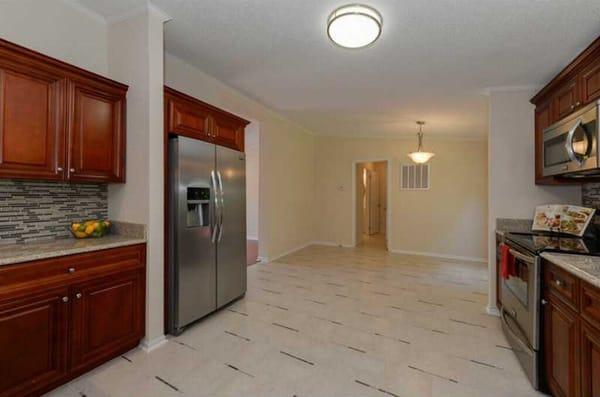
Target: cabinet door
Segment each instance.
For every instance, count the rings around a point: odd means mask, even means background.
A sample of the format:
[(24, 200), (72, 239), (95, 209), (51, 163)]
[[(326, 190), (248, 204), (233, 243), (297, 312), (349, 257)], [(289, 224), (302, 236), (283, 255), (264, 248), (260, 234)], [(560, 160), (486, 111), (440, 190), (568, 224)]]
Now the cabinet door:
[(535, 175), (536, 183), (541, 183), (544, 181), (543, 172), (543, 130), (552, 124), (553, 119), (551, 102), (547, 102), (536, 107), (535, 112)]
[(211, 141), (212, 137), (209, 132), (209, 110), (200, 105), (194, 103), (190, 103), (184, 100), (167, 96), (166, 100), (168, 101), (167, 110), (167, 126), (168, 132), (203, 140)]
[(40, 293), (33, 293), (24, 298), (17, 298), (8, 302), (0, 302), (0, 375), (0, 396), (22, 396), (30, 393), (35, 394), (48, 385), (58, 381), (67, 376), (67, 351), (68, 311), (67, 288), (47, 291)]
[(231, 119), (221, 115), (215, 115), (212, 119), (212, 132), (215, 139), (215, 143), (227, 147), (240, 151), (244, 151), (244, 128), (245, 126), (238, 121)]
[(572, 80), (564, 85), (555, 95), (554, 99), (555, 103), (556, 113), (557, 119), (560, 119), (566, 116), (576, 109), (581, 103), (578, 94), (578, 86), (576, 80)]
[(584, 322), (582, 326), (582, 358), (581, 362), (582, 380), (582, 397), (600, 397), (600, 331), (590, 326)]
[(75, 181), (110, 182), (124, 182), (125, 174), (125, 92), (112, 91), (108, 89), (104, 90), (92, 85), (79, 82), (71, 82), (69, 90), (69, 122), (68, 179)]
[(144, 301), (145, 277), (142, 269), (123, 273), (113, 276), (96, 280), (73, 287), (71, 291), (72, 300), (71, 367), (72, 371), (77, 372), (92, 367), (101, 362), (111, 358), (128, 347), (132, 348), (136, 346), (144, 334), (144, 315), (145, 305)]
[(589, 103), (596, 99), (600, 97), (600, 59), (599, 59), (584, 71), (581, 75), (581, 80), (582, 100), (584, 104)]
[(53, 180), (63, 179), (64, 157), (64, 108), (63, 101), (65, 82), (61, 77), (48, 73), (20, 68), (16, 70), (5, 68), (0, 63), (0, 178), (19, 178)]
[(548, 386), (555, 397), (578, 397), (580, 388), (580, 337), (580, 325), (577, 314), (548, 296), (548, 302), (545, 307), (544, 314), (544, 329), (545, 335), (544, 344), (546, 367), (546, 375)]

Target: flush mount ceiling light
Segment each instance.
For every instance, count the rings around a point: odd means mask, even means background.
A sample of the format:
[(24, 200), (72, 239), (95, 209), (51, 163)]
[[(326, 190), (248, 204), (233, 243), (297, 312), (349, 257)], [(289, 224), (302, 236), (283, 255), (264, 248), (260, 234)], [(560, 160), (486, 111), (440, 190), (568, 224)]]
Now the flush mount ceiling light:
[(327, 32), (330, 39), (336, 44), (342, 47), (355, 49), (364, 47), (372, 43), (377, 40), (381, 33), (382, 25), (382, 16), (378, 11), (371, 7), (358, 4), (341, 6), (332, 12), (328, 19)]
[(424, 152), (423, 147), (422, 140), (423, 142), (423, 137), (422, 126), (426, 123), (423, 121), (416, 121), (417, 125), (419, 126), (419, 130), (417, 134), (418, 140), (418, 148), (416, 152), (412, 152), (408, 154), (412, 161), (418, 164), (423, 164), (428, 162), (435, 154), (431, 152)]

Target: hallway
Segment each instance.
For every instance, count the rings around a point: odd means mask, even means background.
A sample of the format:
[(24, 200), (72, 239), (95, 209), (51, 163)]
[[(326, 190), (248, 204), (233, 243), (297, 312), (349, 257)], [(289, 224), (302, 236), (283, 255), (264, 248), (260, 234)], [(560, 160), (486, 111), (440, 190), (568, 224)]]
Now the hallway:
[(419, 257), (392, 255), (372, 247), (346, 248), (311, 246), (275, 262), (248, 267), (248, 291), (245, 298), (200, 322), (150, 354), (134, 350), (56, 391), (52, 396), (164, 396), (225, 397), (229, 396), (366, 397), (453, 397), (515, 397), (536, 396), (501, 331), (499, 319), (484, 314), (487, 301), (487, 270), (484, 266)]

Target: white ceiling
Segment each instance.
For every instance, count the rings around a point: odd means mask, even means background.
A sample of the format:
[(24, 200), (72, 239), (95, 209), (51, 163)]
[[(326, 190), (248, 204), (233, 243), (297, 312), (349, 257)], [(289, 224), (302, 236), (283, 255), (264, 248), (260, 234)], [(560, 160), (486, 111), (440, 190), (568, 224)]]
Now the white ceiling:
[[(397, 136), (416, 133), (415, 120), (426, 120), (425, 134), (452, 137), (482, 137), (487, 133), (486, 99), (482, 94), (489, 87), (541, 86), (600, 34), (600, 0), (363, 0), (379, 10), (384, 19), (382, 36), (373, 46), (359, 50), (346, 50), (335, 46), (327, 40), (325, 25), (328, 14), (338, 6), (352, 1), (326, 0), (153, 0), (154, 4), (173, 17), (166, 27), (166, 50), (294, 120), (319, 134), (361, 136)], [(109, 18), (122, 14), (145, 2), (141, 0), (77, 0), (83, 5)]]

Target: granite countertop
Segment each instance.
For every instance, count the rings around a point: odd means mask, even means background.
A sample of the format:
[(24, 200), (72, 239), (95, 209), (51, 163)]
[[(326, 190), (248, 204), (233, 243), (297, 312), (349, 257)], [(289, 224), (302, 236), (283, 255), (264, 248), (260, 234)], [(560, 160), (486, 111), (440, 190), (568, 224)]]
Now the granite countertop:
[(113, 221), (113, 225), (110, 232), (112, 233), (100, 238), (90, 238), (86, 239), (64, 238), (52, 240), (38, 241), (23, 243), (0, 245), (0, 266), (69, 255), (138, 244), (146, 242), (146, 233), (144, 225)]
[(600, 257), (594, 256), (567, 254), (561, 253), (544, 252), (540, 255), (545, 259), (573, 274), (580, 278), (597, 287), (600, 288)]

